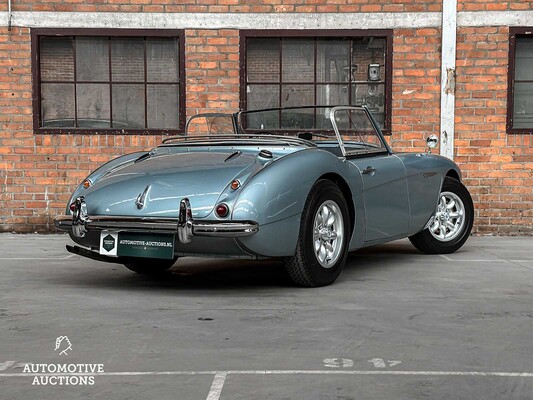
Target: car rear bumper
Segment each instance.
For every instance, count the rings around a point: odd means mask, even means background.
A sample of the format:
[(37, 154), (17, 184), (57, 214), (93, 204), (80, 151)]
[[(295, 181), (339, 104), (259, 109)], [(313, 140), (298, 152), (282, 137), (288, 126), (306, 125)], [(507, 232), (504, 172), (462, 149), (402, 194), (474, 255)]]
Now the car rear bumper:
[(119, 230), (131, 232), (162, 233), (169, 233), (176, 234), (180, 243), (185, 244), (190, 243), (194, 236), (206, 236), (228, 238), (251, 236), (259, 230), (259, 225), (254, 221), (193, 221), (190, 204), (187, 198), (181, 200), (179, 214), (177, 218), (143, 217), (111, 216), (92, 216), (87, 214), (85, 202), (83, 197), (77, 197), (72, 215), (62, 215), (55, 218), (54, 223), (58, 229), (71, 232), (75, 237), (83, 238), (88, 231)]

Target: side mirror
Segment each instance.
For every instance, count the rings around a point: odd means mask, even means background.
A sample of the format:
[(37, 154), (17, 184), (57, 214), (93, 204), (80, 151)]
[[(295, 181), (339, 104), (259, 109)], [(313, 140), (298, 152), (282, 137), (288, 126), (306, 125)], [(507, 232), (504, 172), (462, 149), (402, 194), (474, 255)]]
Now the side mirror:
[(436, 135), (432, 134), (426, 140), (426, 144), (428, 148), (427, 153), (430, 154), (431, 154), (431, 149), (436, 148), (438, 144), (439, 139), (438, 138)]

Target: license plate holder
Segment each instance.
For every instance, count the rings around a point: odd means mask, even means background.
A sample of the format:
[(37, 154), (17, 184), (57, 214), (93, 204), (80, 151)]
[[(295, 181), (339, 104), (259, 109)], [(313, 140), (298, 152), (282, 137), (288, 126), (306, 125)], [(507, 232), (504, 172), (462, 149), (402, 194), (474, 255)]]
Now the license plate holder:
[(175, 236), (172, 234), (148, 233), (129, 232), (119, 231), (102, 231), (100, 237), (100, 254), (105, 255), (119, 257), (134, 257), (147, 258), (170, 259), (174, 259), (174, 248)]

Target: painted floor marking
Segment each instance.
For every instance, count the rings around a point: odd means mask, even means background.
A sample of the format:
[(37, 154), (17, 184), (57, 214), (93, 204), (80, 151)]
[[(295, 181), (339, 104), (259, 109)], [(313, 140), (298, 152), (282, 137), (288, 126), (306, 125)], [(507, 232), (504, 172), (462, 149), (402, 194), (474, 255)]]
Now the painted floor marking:
[(60, 257), (0, 257), (0, 260), (66, 260), (77, 256), (73, 254), (68, 256)]
[[(227, 371), (142, 371), (120, 372), (86, 373), (57, 373), (53, 374), (25, 373), (0, 373), (0, 378), (23, 377), (46, 376), (67, 376), (71, 375), (82, 376), (143, 376), (166, 375), (210, 375), (219, 376), (216, 382), (222, 381), (222, 376), (232, 375), (382, 375), (425, 376), (478, 376), (511, 377), (522, 377), (533, 378), (533, 372), (502, 372), (480, 371), (427, 371), (405, 370), (229, 370)], [(216, 383), (214, 378), (213, 383)]]
[(485, 259), (453, 259), (443, 254), (439, 254), (438, 256), (450, 262), (511, 262), (515, 260), (509, 260), (501, 258)]
[(221, 372), (217, 372), (213, 380), (210, 390), (206, 399), (207, 400), (219, 400), (225, 381), (228, 373), (223, 371)]

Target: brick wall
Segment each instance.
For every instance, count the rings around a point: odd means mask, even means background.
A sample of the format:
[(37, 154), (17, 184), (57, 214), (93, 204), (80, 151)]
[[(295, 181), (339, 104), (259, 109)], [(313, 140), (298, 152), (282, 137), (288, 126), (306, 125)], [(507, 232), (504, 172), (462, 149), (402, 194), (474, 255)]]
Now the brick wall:
[(392, 122), (392, 134), (389, 139), (395, 151), (425, 151), (425, 138), (431, 134), (439, 135), (440, 116), (438, 111), (440, 107), (440, 81), (441, 77), (440, 64), (441, 57), (440, 53), (441, 33), (440, 29), (430, 28), (421, 29), (399, 29), (394, 31), (393, 48), (394, 52), (393, 57)]
[(185, 49), (186, 59), (185, 63), (186, 73), (186, 107), (188, 116), (204, 112), (230, 112), (237, 111), (239, 106), (239, 30), (185, 30)]
[[(32, 128), (32, 111), (30, 30), (26, 28), (0, 29), (0, 230), (21, 232), (51, 230), (53, 216), (63, 211), (65, 203), (74, 187), (95, 167), (115, 156), (155, 146), (162, 140), (162, 136), (118, 135), (34, 135)], [(480, 233), (512, 234), (533, 233), (533, 135), (509, 135), (505, 131), (507, 101), (508, 27), (484, 27), (479, 28), (459, 28), (457, 48), (456, 129), (456, 160), (463, 170), (465, 182), (473, 194), (476, 205), (476, 222), (474, 231)], [(434, 28), (394, 29), (392, 112), (392, 145), (397, 150), (424, 150), (424, 138), (433, 133), (439, 135), (441, 30)], [(441, 11), (441, 1), (397, 0), (219, 0), (175, 1), (170, 4), (162, 0), (115, 0), (92, 2), (70, 1), (14, 2), (14, 10), (172, 12), (392, 12)], [(239, 31), (234, 29), (187, 29), (185, 33), (186, 75), (186, 116), (202, 112), (233, 111), (239, 108)], [(461, 11), (520, 10), (533, 10), (533, 2), (517, 1), (460, 0), (458, 6)]]
[(533, 2), (525, 0), (519, 1), (508, 1), (486, 0), (458, 0), (458, 11), (496, 11), (519, 10), (529, 10), (533, 9)]
[(533, 233), (533, 149), (532, 136), (527, 134), (506, 134), (507, 93), (507, 76), (509, 33), (508, 28), (496, 27), (483, 27), (481, 28), (461, 28), (458, 32), (456, 107), (456, 161), (461, 165), (465, 178), (465, 183), (470, 189), (476, 205), (477, 231), (481, 233)]

